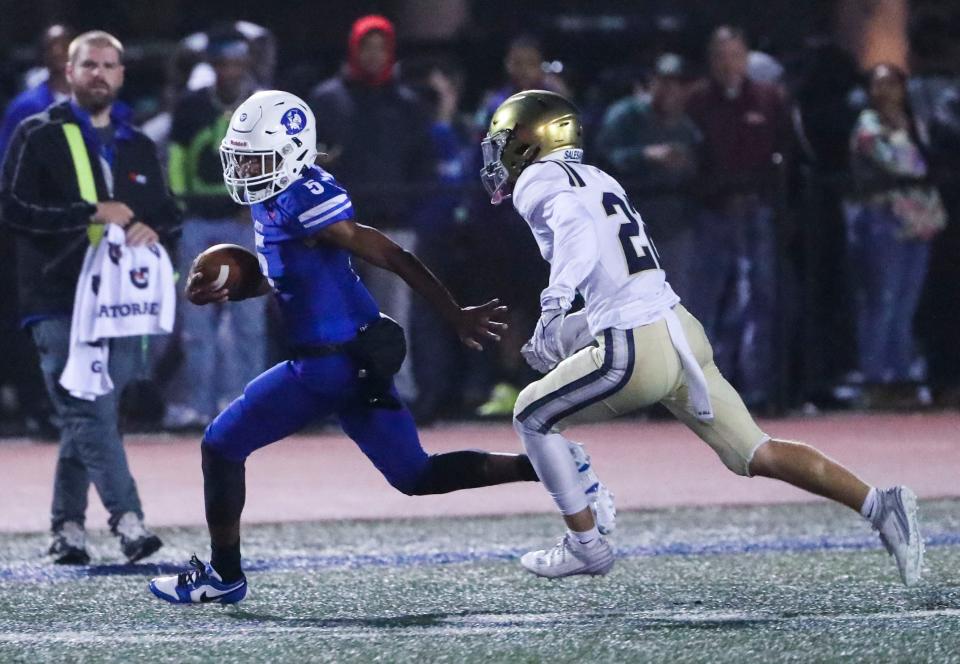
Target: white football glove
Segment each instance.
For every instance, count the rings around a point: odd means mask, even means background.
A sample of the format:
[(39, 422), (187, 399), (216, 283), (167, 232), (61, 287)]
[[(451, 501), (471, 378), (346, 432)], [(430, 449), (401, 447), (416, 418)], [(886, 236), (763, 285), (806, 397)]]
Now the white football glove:
[(546, 373), (553, 369), (559, 362), (581, 349), (591, 344), (594, 340), (587, 325), (586, 312), (582, 310), (568, 316), (560, 309), (550, 309), (542, 312), (540, 320), (531, 339), (521, 349), (521, 354), (531, 367), (541, 373)]
[(585, 308), (574, 313), (565, 315), (561, 324), (559, 336), (562, 355), (564, 359), (596, 341), (589, 329)]
[(541, 373), (547, 373), (563, 359), (562, 350), (559, 334), (564, 316), (564, 312), (558, 308), (543, 311), (532, 336), (521, 348), (521, 354), (529, 365), (535, 370)]

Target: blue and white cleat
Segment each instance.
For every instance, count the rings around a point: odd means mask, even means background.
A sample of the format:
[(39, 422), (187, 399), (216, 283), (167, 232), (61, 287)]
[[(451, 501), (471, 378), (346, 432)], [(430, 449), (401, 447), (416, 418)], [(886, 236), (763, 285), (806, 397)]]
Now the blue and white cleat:
[(149, 584), (150, 591), (159, 598), (169, 602), (179, 604), (210, 603), (231, 604), (243, 600), (247, 594), (248, 584), (245, 576), (233, 583), (224, 583), (219, 575), (210, 564), (200, 561), (194, 554), (189, 562), (193, 570), (173, 575), (154, 578)]
[(568, 440), (568, 449), (577, 468), (580, 483), (587, 497), (599, 531), (603, 535), (609, 535), (616, 529), (616, 510), (613, 493), (606, 485), (601, 482), (592, 467), (590, 457), (583, 446)]

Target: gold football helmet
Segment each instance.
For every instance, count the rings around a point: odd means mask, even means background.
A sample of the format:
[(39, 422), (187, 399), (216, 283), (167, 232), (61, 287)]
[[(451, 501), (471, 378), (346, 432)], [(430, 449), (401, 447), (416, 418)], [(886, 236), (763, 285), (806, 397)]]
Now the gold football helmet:
[(559, 94), (542, 90), (526, 90), (511, 96), (500, 105), (492, 116), (487, 135), (481, 144), (484, 162), (481, 179), (494, 205), (498, 204), (510, 196), (512, 186), (526, 167), (542, 156), (560, 149), (582, 150), (582, 126), (577, 108), (567, 99)]

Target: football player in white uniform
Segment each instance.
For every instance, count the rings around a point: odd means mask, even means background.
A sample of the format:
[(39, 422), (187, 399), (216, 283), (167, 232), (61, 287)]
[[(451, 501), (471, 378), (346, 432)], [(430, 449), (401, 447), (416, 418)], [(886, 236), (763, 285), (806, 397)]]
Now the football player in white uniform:
[[(522, 352), (531, 366), (547, 375), (523, 389), (514, 410), (514, 425), (537, 472), (562, 514), (568, 530), (554, 548), (525, 554), (520, 563), (532, 573), (547, 577), (607, 573), (615, 562), (612, 548), (599, 532), (569, 459), (568, 444), (561, 432), (571, 424), (609, 419), (660, 401), (712, 448), (728, 468), (739, 475), (772, 477), (843, 504), (863, 514), (896, 561), (903, 583), (913, 585), (920, 579), (923, 551), (914, 493), (902, 485), (879, 491), (863, 482), (846, 469), (807, 444), (770, 437), (757, 426), (738, 395), (714, 365), (710, 345), (699, 322), (685, 310), (668, 283), (655, 248), (620, 184), (602, 170), (582, 163), (582, 127), (577, 109), (563, 96), (535, 89), (511, 96), (495, 111), (482, 146), (485, 167), (480, 175), (495, 205), (512, 196), (514, 206), (529, 226), (550, 269), (549, 285), (541, 294), (542, 317)], [(584, 298), (584, 315), (567, 315), (578, 292)]]

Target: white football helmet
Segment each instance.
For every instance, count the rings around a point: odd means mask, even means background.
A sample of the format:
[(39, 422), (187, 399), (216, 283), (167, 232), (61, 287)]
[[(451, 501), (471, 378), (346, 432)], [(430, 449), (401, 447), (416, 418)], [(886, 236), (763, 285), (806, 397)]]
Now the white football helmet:
[(315, 117), (307, 104), (295, 95), (281, 91), (258, 91), (241, 104), (232, 115), (227, 132), (221, 143), (220, 150), (225, 185), (234, 201), (243, 205), (251, 205), (265, 200), (281, 192), (297, 180), (317, 157)]

